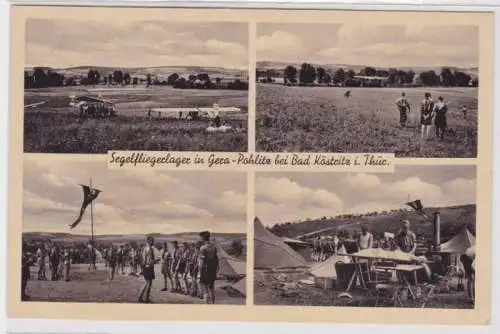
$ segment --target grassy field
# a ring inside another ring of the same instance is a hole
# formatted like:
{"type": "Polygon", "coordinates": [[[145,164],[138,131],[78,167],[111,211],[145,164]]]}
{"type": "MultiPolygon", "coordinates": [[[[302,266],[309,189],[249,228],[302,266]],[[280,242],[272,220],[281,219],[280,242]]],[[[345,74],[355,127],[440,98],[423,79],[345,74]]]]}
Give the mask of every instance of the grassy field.
{"type": "Polygon", "coordinates": [[[379,153],[394,153],[399,157],[450,157],[471,158],[477,155],[477,143],[475,139],[477,132],[477,113],[478,105],[476,88],[410,88],[406,89],[380,88],[349,88],[352,96],[348,99],[344,98],[345,88],[309,87],[291,87],[269,84],[257,84],[256,117],[256,131],[257,139],[256,146],[259,151],[280,152],[379,153]],[[426,91],[430,91],[435,100],[441,95],[449,105],[448,124],[450,129],[444,141],[439,141],[432,137],[421,143],[419,126],[420,118],[420,104],[426,91]],[[399,113],[394,104],[404,90],[413,110],[409,115],[409,123],[407,128],[401,129],[399,123],[399,113]],[[466,120],[458,107],[464,105],[469,109],[466,120]]]}
{"type": "Polygon", "coordinates": [[[73,109],[68,106],[70,95],[78,95],[86,93],[74,88],[57,88],[30,90],[25,90],[25,105],[43,101],[48,102],[34,111],[26,111],[24,121],[24,151],[31,153],[105,153],[109,150],[217,151],[232,152],[247,151],[247,129],[248,99],[246,91],[201,90],[180,90],[169,87],[137,88],[90,89],[92,95],[100,94],[105,98],[115,103],[119,116],[112,119],[97,119],[81,118],[73,113],[73,109]],[[186,121],[154,119],[149,120],[144,117],[148,108],[159,107],[210,107],[215,103],[224,106],[232,106],[241,108],[243,112],[235,114],[221,114],[222,119],[237,130],[226,133],[206,133],[208,123],[204,121],[186,121]]]}
{"type": "MultiPolygon", "coordinates": [[[[73,265],[70,282],[60,281],[44,281],[32,280],[28,281],[27,292],[31,301],[58,302],[78,302],[82,303],[86,302],[113,303],[136,303],[140,292],[144,284],[144,278],[117,274],[112,282],[108,277],[108,273],[103,264],[98,264],[98,271],[88,271],[88,265],[73,265]]],[[[204,304],[203,300],[198,298],[167,292],[160,291],[163,287],[163,279],[160,272],[160,267],[158,264],[155,269],[156,275],[151,293],[151,298],[154,303],[185,304],[204,304]]],[[[233,291],[225,291],[225,287],[231,285],[231,283],[222,281],[216,281],[216,304],[245,304],[245,297],[233,291]]],[[[31,267],[31,277],[37,278],[37,266],[31,267]]]]}

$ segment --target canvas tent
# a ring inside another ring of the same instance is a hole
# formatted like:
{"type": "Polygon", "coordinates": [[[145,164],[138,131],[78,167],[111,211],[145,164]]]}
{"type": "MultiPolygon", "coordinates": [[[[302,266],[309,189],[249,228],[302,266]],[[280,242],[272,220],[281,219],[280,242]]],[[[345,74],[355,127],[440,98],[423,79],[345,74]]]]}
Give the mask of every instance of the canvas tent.
{"type": "Polygon", "coordinates": [[[246,296],[246,278],[244,278],[240,280],[239,281],[232,285],[232,288],[238,291],[244,296],[246,296]]]}
{"type": "Polygon", "coordinates": [[[457,235],[448,241],[440,245],[439,252],[444,253],[463,253],[470,247],[475,245],[475,238],[472,234],[467,228],[463,228],[457,235]]]}
{"type": "Polygon", "coordinates": [[[216,244],[219,260],[219,276],[226,277],[233,277],[242,276],[246,275],[246,265],[245,261],[235,258],[231,256],[217,243],[216,244]]]}
{"type": "Polygon", "coordinates": [[[284,239],[273,234],[267,230],[258,218],[255,218],[254,223],[254,268],[259,269],[280,269],[303,268],[308,268],[309,266],[304,258],[285,243],[284,239]]]}
{"type": "MultiPolygon", "coordinates": [[[[350,263],[350,260],[348,256],[342,255],[334,254],[326,260],[316,265],[309,270],[310,274],[318,278],[331,278],[336,279],[336,273],[335,264],[339,262],[346,263],[350,263]]],[[[345,246],[341,246],[341,247],[338,251],[339,254],[346,254],[345,246]]]]}

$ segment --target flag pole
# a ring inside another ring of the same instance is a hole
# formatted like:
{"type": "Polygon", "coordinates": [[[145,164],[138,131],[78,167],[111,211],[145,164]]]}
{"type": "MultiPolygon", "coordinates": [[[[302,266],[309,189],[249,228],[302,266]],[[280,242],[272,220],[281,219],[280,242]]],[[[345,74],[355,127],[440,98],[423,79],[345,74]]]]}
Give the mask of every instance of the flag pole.
{"type": "MultiPolygon", "coordinates": [[[[94,232],[93,215],[93,201],[91,201],[90,205],[91,205],[90,209],[91,221],[91,238],[92,248],[94,245],[94,232]]],[[[89,186],[90,184],[90,188],[92,191],[92,179],[90,176],[89,186]]]]}

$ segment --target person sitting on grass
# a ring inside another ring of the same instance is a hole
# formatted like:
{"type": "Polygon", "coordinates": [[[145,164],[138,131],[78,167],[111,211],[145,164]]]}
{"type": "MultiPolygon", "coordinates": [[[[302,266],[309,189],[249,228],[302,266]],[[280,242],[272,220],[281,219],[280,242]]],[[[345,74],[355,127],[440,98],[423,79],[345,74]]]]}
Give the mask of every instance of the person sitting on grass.
{"type": "Polygon", "coordinates": [[[160,259],[155,259],[154,248],[154,238],[148,235],[147,240],[147,244],[143,251],[143,268],[142,273],[146,282],[146,283],[140,294],[138,299],[139,303],[152,303],[150,296],[153,281],[155,278],[154,266],[160,259]]]}

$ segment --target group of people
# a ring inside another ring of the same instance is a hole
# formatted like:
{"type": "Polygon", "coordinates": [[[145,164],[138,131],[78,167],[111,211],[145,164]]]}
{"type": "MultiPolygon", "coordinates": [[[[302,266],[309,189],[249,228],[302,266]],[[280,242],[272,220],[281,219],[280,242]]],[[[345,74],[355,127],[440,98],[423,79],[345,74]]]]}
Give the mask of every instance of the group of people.
{"type": "MultiPolygon", "coordinates": [[[[417,246],[417,238],[415,233],[410,228],[410,222],[404,219],[401,223],[401,228],[392,241],[392,246],[389,250],[399,251],[411,254],[415,254],[417,246]]],[[[474,284],[475,280],[475,247],[473,246],[465,251],[460,257],[460,261],[462,262],[464,273],[467,279],[467,290],[469,299],[474,300],[475,292],[474,284]]],[[[374,245],[373,240],[373,234],[369,232],[369,228],[365,225],[361,227],[361,232],[358,238],[357,242],[359,250],[373,248],[374,245]]]]}
{"type": "MultiPolygon", "coordinates": [[[[164,284],[162,291],[181,293],[199,298],[204,298],[207,304],[215,304],[215,291],[214,286],[219,268],[219,260],[217,248],[210,238],[210,232],[204,230],[200,235],[200,241],[194,244],[189,244],[185,242],[180,245],[175,241],[171,242],[173,247],[169,250],[165,241],[159,257],[155,254],[154,237],[148,236],[144,246],[128,248],[113,245],[103,251],[103,259],[108,270],[110,281],[115,278],[116,273],[126,274],[125,269],[128,263],[130,267],[130,276],[144,276],[145,284],[137,300],[141,303],[152,303],[150,296],[153,280],[155,280],[155,265],[160,263],[164,284]]],[[[23,240],[22,265],[22,301],[29,298],[26,294],[27,283],[30,278],[30,267],[36,263],[38,270],[38,280],[47,280],[45,263],[48,256],[51,275],[51,280],[70,279],[71,258],[74,251],[70,248],[51,247],[48,255],[44,247],[40,247],[35,254],[28,252],[26,244],[23,240]]],[[[95,270],[96,250],[92,245],[89,258],[89,270],[95,270]]]]}
{"type": "MultiPolygon", "coordinates": [[[[443,97],[439,96],[436,102],[433,99],[431,93],[427,92],[424,95],[424,99],[420,105],[420,121],[421,137],[422,139],[430,137],[430,131],[434,120],[435,132],[436,138],[443,140],[448,127],[447,118],[448,106],[443,97]]],[[[400,115],[400,124],[402,128],[407,127],[408,117],[408,113],[411,112],[411,106],[404,92],[403,92],[401,97],[395,102],[400,115]]],[[[465,118],[467,115],[467,108],[462,105],[461,110],[465,118]]]]}

